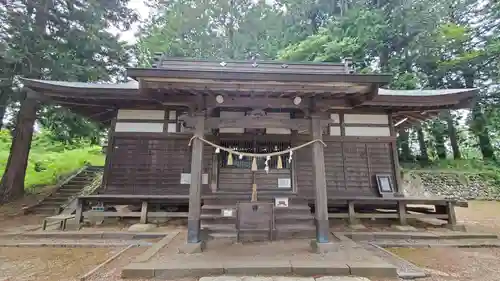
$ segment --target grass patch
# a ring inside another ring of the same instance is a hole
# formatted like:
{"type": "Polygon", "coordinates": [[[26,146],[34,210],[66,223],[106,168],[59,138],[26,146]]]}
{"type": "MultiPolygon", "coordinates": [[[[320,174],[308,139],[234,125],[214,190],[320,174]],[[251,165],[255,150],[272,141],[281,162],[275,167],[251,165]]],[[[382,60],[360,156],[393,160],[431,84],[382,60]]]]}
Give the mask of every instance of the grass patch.
{"type": "MultiPolygon", "coordinates": [[[[38,187],[56,184],[61,178],[66,176],[81,168],[86,164],[100,166],[104,165],[105,156],[101,152],[101,147],[97,146],[93,146],[84,142],[78,142],[70,145],[52,141],[48,135],[41,133],[34,138],[31,147],[25,181],[25,188],[29,193],[38,187]]],[[[11,140],[9,132],[2,130],[0,133],[0,176],[4,174],[10,151],[11,140]]]]}

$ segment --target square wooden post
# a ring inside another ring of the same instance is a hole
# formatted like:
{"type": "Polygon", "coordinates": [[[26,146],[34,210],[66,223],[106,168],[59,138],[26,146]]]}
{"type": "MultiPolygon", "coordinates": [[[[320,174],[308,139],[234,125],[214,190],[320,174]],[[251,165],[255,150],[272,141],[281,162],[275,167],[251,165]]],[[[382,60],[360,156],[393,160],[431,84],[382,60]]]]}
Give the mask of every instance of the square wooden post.
{"type": "Polygon", "coordinates": [[[148,204],[148,202],[146,201],[142,201],[141,212],[140,219],[140,223],[142,224],[146,224],[147,222],[148,204]]]}
{"type": "MultiPolygon", "coordinates": [[[[323,144],[319,142],[312,143],[312,156],[315,193],[315,208],[316,230],[316,243],[329,243],[329,230],[327,198],[325,167],[324,156],[324,148],[323,144]]],[[[319,115],[311,115],[311,131],[312,139],[322,139],[322,133],[321,120],[319,115]]]]}
{"type": "MultiPolygon", "coordinates": [[[[202,172],[203,152],[204,143],[200,139],[194,138],[192,144],[191,169],[191,180],[189,192],[189,202],[188,225],[187,243],[197,243],[201,242],[200,235],[200,225],[201,203],[202,172]]],[[[195,136],[203,137],[204,132],[205,114],[197,113],[195,117],[195,136]]]]}

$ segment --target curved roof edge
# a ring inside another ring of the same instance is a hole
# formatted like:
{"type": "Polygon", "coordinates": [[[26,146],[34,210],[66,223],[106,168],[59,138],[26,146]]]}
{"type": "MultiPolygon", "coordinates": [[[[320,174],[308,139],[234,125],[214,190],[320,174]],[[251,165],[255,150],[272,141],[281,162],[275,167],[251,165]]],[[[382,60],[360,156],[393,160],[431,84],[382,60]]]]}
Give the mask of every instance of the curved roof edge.
{"type": "Polygon", "coordinates": [[[41,80],[37,79],[21,78],[21,80],[25,86],[30,88],[33,87],[40,88],[44,88],[51,87],[50,89],[59,87],[63,89],[71,88],[76,89],[95,89],[102,90],[106,89],[127,90],[139,90],[139,83],[134,80],[124,83],[108,83],[86,82],[74,82],[51,80],[41,80]]]}
{"type": "Polygon", "coordinates": [[[395,90],[379,88],[379,95],[392,96],[409,96],[416,97],[416,96],[420,97],[441,96],[445,95],[462,94],[460,93],[467,94],[465,93],[476,95],[480,88],[450,89],[439,89],[431,90],[427,89],[419,90],[395,90]]]}

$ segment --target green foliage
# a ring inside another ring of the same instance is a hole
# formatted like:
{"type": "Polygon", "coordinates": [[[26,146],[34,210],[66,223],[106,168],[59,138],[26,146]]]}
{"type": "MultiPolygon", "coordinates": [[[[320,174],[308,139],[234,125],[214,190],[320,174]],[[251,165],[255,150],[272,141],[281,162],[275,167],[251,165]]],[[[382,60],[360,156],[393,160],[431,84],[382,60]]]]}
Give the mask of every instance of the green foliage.
{"type": "Polygon", "coordinates": [[[463,159],[459,160],[453,159],[447,159],[443,160],[440,160],[429,163],[423,167],[421,165],[414,163],[401,163],[402,167],[405,172],[431,171],[434,173],[446,173],[464,175],[466,178],[472,176],[479,176],[486,182],[493,186],[500,192],[500,166],[497,162],[479,160],[477,159],[463,159]]]}
{"type": "MultiPolygon", "coordinates": [[[[99,165],[104,165],[104,156],[101,152],[101,148],[97,146],[91,146],[89,142],[85,140],[78,142],[75,141],[71,144],[55,141],[49,132],[42,132],[34,136],[31,148],[29,158],[25,181],[25,189],[30,190],[37,187],[54,184],[63,176],[65,176],[82,167],[86,164],[99,165]]],[[[0,130],[0,172],[3,173],[9,156],[11,141],[11,136],[9,130],[0,130]]]]}

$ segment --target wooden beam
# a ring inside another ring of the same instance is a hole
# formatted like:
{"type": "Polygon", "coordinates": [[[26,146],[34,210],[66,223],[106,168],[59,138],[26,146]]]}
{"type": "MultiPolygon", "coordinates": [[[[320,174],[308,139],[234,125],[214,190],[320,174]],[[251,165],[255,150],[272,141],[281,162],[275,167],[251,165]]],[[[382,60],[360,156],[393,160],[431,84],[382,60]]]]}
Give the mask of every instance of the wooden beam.
{"type": "MultiPolygon", "coordinates": [[[[200,243],[200,225],[201,203],[202,172],[203,154],[203,148],[204,144],[200,139],[195,138],[192,145],[191,168],[191,180],[189,192],[189,203],[188,226],[187,243],[200,243]]],[[[203,138],[204,132],[204,128],[205,118],[204,114],[196,113],[194,117],[196,121],[195,128],[195,134],[203,138]]]]}
{"type": "MultiPolygon", "coordinates": [[[[284,128],[301,132],[308,132],[310,128],[310,120],[306,119],[287,119],[275,118],[267,116],[258,117],[252,116],[244,116],[237,118],[229,118],[211,117],[206,119],[205,126],[205,130],[225,128],[253,128],[257,129],[274,128],[284,128]]],[[[193,128],[197,122],[195,118],[185,115],[178,118],[185,123],[185,126],[189,128],[193,128]]],[[[324,116],[318,118],[321,129],[334,122],[330,119],[328,119],[325,114],[324,116]]]]}
{"type": "MultiPolygon", "coordinates": [[[[316,239],[318,243],[327,243],[329,240],[329,229],[327,195],[326,176],[325,172],[324,149],[323,145],[319,142],[312,143],[312,153],[313,169],[315,192],[315,205],[316,227],[316,239]]],[[[322,129],[320,116],[313,114],[310,121],[312,139],[322,139],[322,129]]]]}

